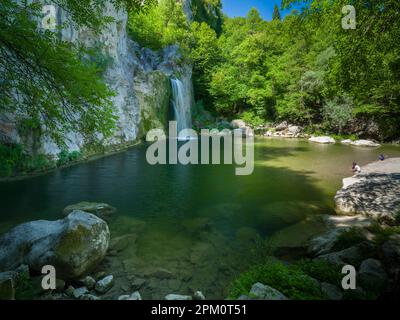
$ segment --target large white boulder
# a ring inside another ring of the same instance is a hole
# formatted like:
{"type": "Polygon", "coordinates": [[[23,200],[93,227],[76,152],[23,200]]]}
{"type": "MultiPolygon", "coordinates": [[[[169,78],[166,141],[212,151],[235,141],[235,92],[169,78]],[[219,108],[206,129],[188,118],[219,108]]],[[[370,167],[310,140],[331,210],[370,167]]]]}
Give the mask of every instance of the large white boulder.
{"type": "Polygon", "coordinates": [[[240,119],[235,119],[233,120],[232,120],[230,124],[233,129],[244,129],[248,127],[246,123],[244,123],[246,122],[240,119]]]}
{"type": "Polygon", "coordinates": [[[40,273],[44,265],[53,265],[56,269],[57,277],[62,278],[79,278],[92,270],[104,257],[108,249],[110,236],[109,229],[105,221],[91,214],[81,211],[74,211],[62,220],[51,221],[41,220],[29,222],[19,225],[0,238],[0,271],[12,270],[22,264],[29,265],[30,268],[40,273]]]}
{"type": "Polygon", "coordinates": [[[352,146],[367,147],[378,147],[381,145],[377,143],[370,140],[355,140],[357,141],[353,141],[350,143],[352,146]]]}
{"type": "Polygon", "coordinates": [[[312,137],[308,140],[311,142],[323,144],[332,144],[336,142],[332,137],[326,136],[320,136],[318,137],[312,137]]]}

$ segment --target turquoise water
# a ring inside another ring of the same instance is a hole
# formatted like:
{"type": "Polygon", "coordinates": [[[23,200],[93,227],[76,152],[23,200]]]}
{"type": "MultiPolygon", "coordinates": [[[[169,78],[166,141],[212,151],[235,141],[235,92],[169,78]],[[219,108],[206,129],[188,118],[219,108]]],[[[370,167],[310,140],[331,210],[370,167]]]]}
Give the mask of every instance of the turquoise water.
{"type": "Polygon", "coordinates": [[[357,148],[343,145],[316,145],[306,141],[259,138],[255,144],[255,170],[251,176],[235,176],[235,165],[177,165],[151,166],[146,163],[146,145],[141,145],[115,155],[60,170],[25,180],[0,183],[1,205],[0,232],[5,232],[17,223],[38,219],[57,219],[62,217],[62,210],[65,206],[82,201],[104,202],[118,208],[118,215],[110,224],[112,238],[129,237],[129,244],[122,252],[111,252],[98,268],[116,276],[116,286],[107,294],[111,297],[138,288],[145,299],[159,299],[169,293],[187,294],[199,289],[209,298],[225,298],[230,281],[238,274],[270,253],[269,249],[273,240],[274,245],[288,247],[298,247],[307,237],[321,230],[320,226],[312,220],[315,216],[332,212],[334,194],[341,185],[342,178],[351,175],[351,165],[354,160],[362,165],[375,160],[381,152],[389,156],[400,156],[400,147],[386,146],[376,149],[357,148]]]}

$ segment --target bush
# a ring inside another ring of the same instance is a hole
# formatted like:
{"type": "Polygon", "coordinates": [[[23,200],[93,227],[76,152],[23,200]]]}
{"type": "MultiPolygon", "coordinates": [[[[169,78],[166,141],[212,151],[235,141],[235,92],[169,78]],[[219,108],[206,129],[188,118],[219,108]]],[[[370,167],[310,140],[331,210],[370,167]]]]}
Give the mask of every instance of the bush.
{"type": "Polygon", "coordinates": [[[67,163],[76,161],[80,159],[81,157],[81,153],[77,151],[69,152],[65,150],[63,150],[58,154],[58,158],[57,165],[60,166],[67,164],[67,163]]]}
{"type": "Polygon", "coordinates": [[[236,299],[241,295],[248,295],[252,285],[257,282],[260,282],[270,286],[281,292],[290,299],[307,300],[312,300],[325,299],[320,289],[308,275],[296,265],[289,266],[278,262],[267,262],[267,263],[254,267],[240,275],[233,283],[230,290],[229,299],[236,299]]]}
{"type": "Polygon", "coordinates": [[[396,234],[400,234],[400,226],[392,227],[386,226],[384,227],[378,223],[375,223],[365,229],[369,231],[375,235],[375,236],[374,240],[375,244],[380,245],[382,244],[389,239],[392,235],[396,234]]]}
{"type": "Polygon", "coordinates": [[[264,119],[256,114],[252,111],[247,111],[243,113],[242,113],[240,117],[246,124],[253,128],[263,125],[264,125],[265,121],[264,119]]]}
{"type": "Polygon", "coordinates": [[[309,276],[316,279],[321,282],[325,282],[338,285],[341,283],[342,278],[341,269],[336,265],[334,265],[324,260],[317,260],[313,261],[304,259],[296,263],[295,267],[299,269],[305,273],[309,276]]]}
{"type": "Polygon", "coordinates": [[[0,176],[9,176],[13,175],[17,166],[22,162],[25,157],[22,147],[19,145],[0,145],[0,176]]]}
{"type": "Polygon", "coordinates": [[[37,155],[39,156],[31,157],[27,157],[25,161],[21,164],[21,171],[24,173],[43,171],[53,166],[52,162],[44,155],[37,155]]]}

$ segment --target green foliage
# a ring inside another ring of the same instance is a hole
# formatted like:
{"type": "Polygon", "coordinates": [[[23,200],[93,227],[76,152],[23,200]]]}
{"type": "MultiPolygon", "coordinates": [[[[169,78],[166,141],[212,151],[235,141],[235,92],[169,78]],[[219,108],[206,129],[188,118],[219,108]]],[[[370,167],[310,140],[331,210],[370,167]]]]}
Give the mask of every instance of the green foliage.
{"type": "Polygon", "coordinates": [[[185,16],[181,2],[173,0],[160,0],[158,5],[154,6],[149,10],[145,12],[130,12],[128,26],[128,31],[131,37],[141,45],[155,50],[159,50],[170,45],[179,44],[185,47],[185,39],[188,35],[188,23],[185,16]]]}
{"type": "Polygon", "coordinates": [[[275,3],[272,19],[275,20],[279,20],[280,22],[281,18],[281,17],[278,5],[276,4],[275,3]]]}
{"type": "MultiPolygon", "coordinates": [[[[234,299],[238,298],[241,294],[248,295],[252,285],[257,282],[260,282],[270,286],[281,292],[290,299],[308,300],[325,299],[319,287],[315,285],[315,282],[299,267],[295,265],[284,265],[283,263],[275,262],[267,262],[267,263],[260,265],[254,267],[240,275],[233,283],[230,289],[229,298],[234,299]]],[[[312,261],[307,266],[311,268],[312,261]]],[[[318,267],[315,268],[319,270],[318,267]]]]}
{"type": "Polygon", "coordinates": [[[193,14],[193,18],[196,22],[203,23],[203,22],[210,26],[216,33],[218,35],[220,35],[222,31],[223,16],[222,9],[222,4],[221,0],[191,0],[191,9],[193,14]]]}
{"type": "Polygon", "coordinates": [[[400,209],[395,215],[395,220],[397,224],[400,224],[400,209]]]}
{"type": "Polygon", "coordinates": [[[383,137],[392,139],[399,134],[399,80],[398,76],[400,51],[395,43],[400,34],[399,24],[394,23],[393,18],[400,10],[399,1],[378,1],[370,6],[365,6],[363,1],[354,1],[358,22],[356,30],[344,30],[341,25],[342,14],[341,9],[346,1],[313,0],[315,1],[283,1],[283,7],[289,7],[294,2],[306,4],[302,14],[293,13],[285,17],[284,21],[279,21],[277,6],[273,21],[263,21],[256,9],[252,8],[246,18],[225,18],[222,33],[218,41],[221,51],[221,61],[214,69],[209,89],[212,100],[211,104],[216,111],[227,116],[235,116],[245,110],[251,110],[266,120],[286,120],[304,125],[323,124],[326,129],[340,134],[352,134],[351,120],[355,118],[364,119],[372,119],[379,124],[383,137]],[[368,41],[362,36],[367,35],[368,41]]]}
{"type": "Polygon", "coordinates": [[[0,144],[0,176],[5,177],[13,175],[16,166],[21,163],[24,159],[25,157],[23,152],[23,148],[19,145],[4,145],[0,144]]]}
{"type": "Polygon", "coordinates": [[[352,100],[348,96],[339,97],[341,98],[336,97],[332,100],[327,101],[323,108],[323,113],[324,117],[327,122],[331,127],[336,128],[339,135],[342,133],[343,129],[353,118],[353,109],[354,109],[352,100]]]}
{"type": "Polygon", "coordinates": [[[336,240],[332,249],[334,251],[340,251],[346,249],[350,247],[358,244],[366,240],[362,228],[353,227],[348,230],[341,233],[336,240]]]}
{"type": "Polygon", "coordinates": [[[69,152],[65,150],[63,150],[59,153],[58,158],[57,165],[60,166],[64,165],[71,162],[74,162],[80,159],[81,157],[81,153],[78,151],[69,152]]]}
{"type": "Polygon", "coordinates": [[[240,118],[243,120],[253,128],[263,125],[265,122],[265,120],[261,117],[256,114],[252,111],[246,111],[241,114],[240,118]]]}
{"type": "Polygon", "coordinates": [[[375,244],[380,245],[381,245],[391,237],[391,236],[396,234],[400,234],[400,226],[394,226],[392,227],[388,226],[384,226],[379,223],[375,223],[365,229],[369,230],[369,231],[374,234],[374,240],[375,244]]]}
{"type": "Polygon", "coordinates": [[[0,144],[0,177],[8,177],[13,176],[19,174],[23,174],[41,171],[48,169],[54,166],[54,165],[46,156],[42,155],[29,155],[25,153],[21,145],[14,145],[16,144],[8,145],[0,144]]]}
{"type": "Polygon", "coordinates": [[[311,260],[305,259],[295,263],[295,267],[301,270],[309,276],[321,282],[331,283],[335,285],[340,285],[343,276],[341,272],[341,267],[332,264],[325,260],[319,259],[321,260],[311,260]]]}

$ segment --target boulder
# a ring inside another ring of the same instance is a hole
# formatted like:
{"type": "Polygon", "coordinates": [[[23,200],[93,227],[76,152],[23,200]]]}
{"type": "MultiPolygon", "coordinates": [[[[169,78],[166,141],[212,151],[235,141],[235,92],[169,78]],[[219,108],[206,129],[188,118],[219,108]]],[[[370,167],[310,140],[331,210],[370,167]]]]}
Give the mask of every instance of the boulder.
{"type": "Polygon", "coordinates": [[[95,286],[95,290],[100,293],[103,294],[110,290],[114,284],[114,277],[111,275],[109,275],[102,279],[97,282],[95,286]]]}
{"type": "Polygon", "coordinates": [[[328,283],[321,283],[321,290],[324,295],[330,300],[342,300],[343,296],[343,294],[341,290],[336,286],[328,283]]]}
{"type": "Polygon", "coordinates": [[[358,280],[362,287],[374,291],[382,291],[385,287],[387,283],[388,277],[385,271],[381,262],[375,259],[365,259],[361,264],[358,273],[358,280]]]}
{"type": "Polygon", "coordinates": [[[377,143],[369,140],[355,140],[357,141],[352,141],[351,140],[350,145],[354,146],[363,147],[378,147],[381,145],[377,143]]]}
{"type": "Polygon", "coordinates": [[[89,276],[87,276],[79,281],[81,282],[81,283],[90,290],[94,289],[95,285],[96,285],[96,281],[93,277],[89,276]]]}
{"type": "Polygon", "coordinates": [[[314,259],[322,259],[327,261],[333,264],[342,266],[348,264],[355,266],[359,266],[364,259],[365,253],[370,252],[372,250],[371,246],[368,242],[364,242],[359,244],[340,251],[330,253],[321,255],[314,259]]]}
{"type": "Polygon", "coordinates": [[[135,244],[137,238],[137,234],[127,234],[122,236],[121,236],[111,239],[110,246],[110,250],[118,253],[135,244]]]}
{"type": "Polygon", "coordinates": [[[0,273],[0,300],[14,300],[15,298],[15,273],[10,271],[8,272],[4,272],[0,273]]]}
{"type": "Polygon", "coordinates": [[[76,289],[75,289],[72,294],[75,299],[79,299],[84,295],[88,293],[90,291],[85,287],[81,287],[76,289]]]}
{"type": "Polygon", "coordinates": [[[397,212],[400,211],[400,178],[400,158],[391,158],[384,161],[379,161],[371,163],[362,167],[362,172],[352,177],[343,179],[343,187],[336,193],[335,200],[335,209],[338,214],[343,215],[354,215],[359,214],[370,217],[374,219],[392,224],[396,224],[397,212]]]}
{"type": "Polygon", "coordinates": [[[309,141],[312,142],[322,144],[333,144],[337,141],[331,137],[327,136],[322,136],[318,137],[313,137],[309,138],[309,141]]]}
{"type": "Polygon", "coordinates": [[[275,130],[278,131],[282,131],[287,129],[288,128],[288,124],[287,121],[284,121],[275,126],[275,130]]]}
{"type": "Polygon", "coordinates": [[[118,300],[142,300],[142,298],[139,292],[137,291],[134,292],[130,295],[122,295],[118,297],[118,300]]]}
{"type": "Polygon", "coordinates": [[[46,265],[52,265],[56,268],[57,276],[64,279],[74,279],[79,278],[93,269],[105,256],[109,243],[110,234],[107,224],[102,220],[94,215],[80,211],[74,211],[62,220],[52,221],[41,220],[25,223],[16,227],[4,235],[0,239],[0,270],[13,270],[21,264],[25,264],[37,272],[41,272],[42,267],[46,265]]]}
{"type": "Polygon", "coordinates": [[[325,254],[329,253],[332,249],[340,234],[353,228],[364,228],[370,226],[373,222],[373,220],[367,217],[361,216],[343,216],[323,215],[323,221],[328,229],[328,231],[316,237],[312,238],[309,242],[308,249],[307,249],[310,254],[316,256],[325,254]]]}
{"type": "Polygon", "coordinates": [[[230,126],[234,129],[238,129],[247,128],[247,124],[243,120],[239,119],[235,119],[231,121],[230,126]]]}
{"type": "Polygon", "coordinates": [[[168,300],[192,300],[192,297],[187,295],[172,294],[169,294],[163,299],[168,300]]]}
{"type": "Polygon", "coordinates": [[[86,202],[81,202],[79,203],[70,205],[65,208],[64,208],[63,212],[64,216],[66,216],[72,212],[76,210],[87,212],[93,214],[106,221],[110,221],[111,218],[114,217],[117,211],[116,208],[104,203],[86,202]]]}
{"type": "Polygon", "coordinates": [[[252,287],[249,293],[249,296],[261,300],[288,300],[287,297],[277,290],[269,286],[265,285],[261,283],[255,283],[252,287]]]}
{"type": "Polygon", "coordinates": [[[287,129],[289,135],[293,135],[293,136],[297,135],[302,132],[302,127],[293,125],[290,125],[287,129]]]}
{"type": "Polygon", "coordinates": [[[341,143],[346,145],[350,145],[353,141],[350,139],[344,139],[346,140],[342,140],[341,143]]]}
{"type": "Polygon", "coordinates": [[[196,300],[206,300],[205,296],[204,295],[201,291],[196,291],[193,296],[193,299],[196,300]]]}
{"type": "Polygon", "coordinates": [[[73,286],[69,285],[65,290],[65,294],[68,296],[72,298],[73,297],[74,297],[75,288],[73,286]]]}

